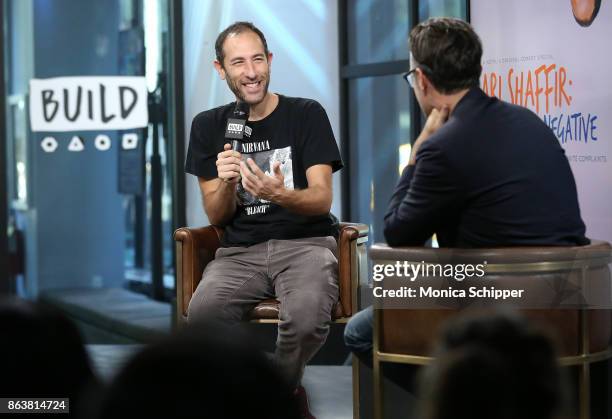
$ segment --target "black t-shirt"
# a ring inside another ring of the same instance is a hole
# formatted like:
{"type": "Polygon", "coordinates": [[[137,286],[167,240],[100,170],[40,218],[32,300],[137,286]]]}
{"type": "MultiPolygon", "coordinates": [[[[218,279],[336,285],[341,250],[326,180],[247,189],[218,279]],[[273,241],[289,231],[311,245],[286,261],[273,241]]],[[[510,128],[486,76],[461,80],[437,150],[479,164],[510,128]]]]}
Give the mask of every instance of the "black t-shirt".
{"type": "MultiPolygon", "coordinates": [[[[272,163],[280,161],[286,189],[304,189],[308,187],[306,171],[309,167],[319,164],[330,164],[334,172],[342,168],[341,157],[326,112],[320,104],[313,100],[279,95],[278,105],[270,115],[260,121],[248,121],[240,151],[244,162],[251,157],[264,173],[271,174],[272,163]]],[[[252,196],[238,183],[238,206],[233,218],[226,226],[222,244],[226,246],[247,246],[273,239],[290,239],[337,235],[338,221],[330,214],[315,216],[299,215],[279,206],[252,196]]],[[[232,142],[224,137],[227,120],[234,108],[235,102],[200,113],[193,119],[185,171],[207,180],[217,177],[216,161],[225,144],[232,142]]]]}

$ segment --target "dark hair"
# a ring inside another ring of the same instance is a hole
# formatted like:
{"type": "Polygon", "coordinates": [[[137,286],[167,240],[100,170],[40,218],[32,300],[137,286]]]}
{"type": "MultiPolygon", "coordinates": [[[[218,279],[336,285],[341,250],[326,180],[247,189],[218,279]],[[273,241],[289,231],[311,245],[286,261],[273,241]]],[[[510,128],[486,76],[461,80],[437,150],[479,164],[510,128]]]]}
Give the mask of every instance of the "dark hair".
{"type": "Polygon", "coordinates": [[[116,377],[102,398],[98,419],[119,419],[137,417],[168,417],[184,419],[215,418],[292,419],[300,417],[292,387],[288,385],[269,361],[237,330],[230,330],[203,323],[147,347],[128,362],[116,377]]]}
{"type": "Polygon", "coordinates": [[[461,89],[473,87],[478,85],[481,72],[482,45],[478,36],[469,24],[459,19],[449,18],[432,18],[418,24],[410,33],[409,41],[412,54],[417,66],[421,65],[421,68],[436,88],[443,93],[452,93],[461,89]]]}
{"type": "Polygon", "coordinates": [[[530,419],[551,419],[558,411],[563,397],[562,377],[556,361],[555,351],[552,342],[547,335],[532,326],[524,318],[508,313],[462,317],[449,323],[438,349],[438,358],[421,378],[423,416],[427,419],[511,419],[515,418],[530,419]]]}
{"type": "Polygon", "coordinates": [[[95,393],[98,383],[81,336],[75,324],[58,309],[49,305],[21,300],[14,298],[2,298],[0,302],[0,331],[2,335],[2,343],[0,347],[0,369],[2,376],[0,383],[0,396],[5,397],[70,397],[70,415],[80,417],[80,413],[85,411],[90,391],[95,393]]]}
{"type": "Polygon", "coordinates": [[[227,37],[231,35],[236,35],[248,31],[255,33],[260,39],[263,45],[266,57],[269,52],[266,39],[264,35],[253,23],[244,21],[239,21],[232,24],[222,31],[218,36],[215,43],[215,47],[216,59],[223,65],[224,56],[223,45],[227,37]]]}

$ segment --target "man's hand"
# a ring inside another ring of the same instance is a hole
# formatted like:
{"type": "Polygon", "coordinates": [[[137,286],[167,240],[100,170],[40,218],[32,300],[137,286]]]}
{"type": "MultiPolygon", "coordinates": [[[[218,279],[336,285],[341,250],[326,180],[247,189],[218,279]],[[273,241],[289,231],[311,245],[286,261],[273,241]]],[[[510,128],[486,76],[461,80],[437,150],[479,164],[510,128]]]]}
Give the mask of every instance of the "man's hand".
{"type": "Polygon", "coordinates": [[[445,106],[439,110],[435,108],[433,109],[427,119],[421,135],[425,134],[428,137],[434,133],[448,120],[449,110],[448,106],[445,106]]]}
{"type": "Polygon", "coordinates": [[[232,151],[230,143],[224,145],[224,151],[218,154],[216,163],[219,180],[220,178],[224,183],[237,184],[240,180],[240,170],[241,156],[238,151],[232,151]]]}
{"type": "Polygon", "coordinates": [[[424,127],[421,133],[415,142],[412,148],[411,159],[410,157],[409,165],[414,165],[416,162],[416,155],[418,150],[423,143],[433,134],[447,121],[449,113],[449,108],[446,106],[439,110],[435,108],[433,109],[427,119],[424,127]]]}
{"type": "Polygon", "coordinates": [[[246,163],[240,162],[240,171],[242,178],[242,184],[245,190],[255,197],[260,198],[275,203],[277,202],[285,190],[284,183],[284,177],[281,172],[280,167],[280,162],[274,162],[272,168],[273,176],[269,176],[264,173],[250,157],[246,163]]]}

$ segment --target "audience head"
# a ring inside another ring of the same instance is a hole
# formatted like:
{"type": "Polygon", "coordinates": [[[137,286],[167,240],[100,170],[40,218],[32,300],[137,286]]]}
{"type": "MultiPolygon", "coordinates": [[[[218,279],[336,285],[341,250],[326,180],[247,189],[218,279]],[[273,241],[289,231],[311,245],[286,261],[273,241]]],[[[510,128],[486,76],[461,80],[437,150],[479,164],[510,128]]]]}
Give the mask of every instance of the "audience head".
{"type": "Polygon", "coordinates": [[[439,346],[436,361],[426,370],[421,378],[422,402],[422,415],[426,419],[552,419],[558,411],[562,396],[561,378],[552,342],[546,335],[532,327],[525,319],[509,313],[498,313],[493,315],[483,316],[472,315],[460,318],[448,324],[439,346]]]}
{"type": "Polygon", "coordinates": [[[74,324],[57,309],[40,303],[34,303],[16,299],[0,300],[0,335],[2,339],[0,346],[0,369],[2,376],[0,383],[0,394],[4,397],[47,397],[70,398],[70,409],[73,414],[86,390],[90,390],[96,383],[90,362],[80,335],[74,324]]]}
{"type": "Polygon", "coordinates": [[[299,417],[293,394],[293,389],[286,385],[261,352],[254,349],[241,337],[227,331],[210,326],[199,330],[197,335],[192,329],[146,348],[130,361],[111,384],[102,402],[100,419],[114,419],[140,417],[165,417],[177,419],[200,418],[229,418],[290,419],[299,417]]]}

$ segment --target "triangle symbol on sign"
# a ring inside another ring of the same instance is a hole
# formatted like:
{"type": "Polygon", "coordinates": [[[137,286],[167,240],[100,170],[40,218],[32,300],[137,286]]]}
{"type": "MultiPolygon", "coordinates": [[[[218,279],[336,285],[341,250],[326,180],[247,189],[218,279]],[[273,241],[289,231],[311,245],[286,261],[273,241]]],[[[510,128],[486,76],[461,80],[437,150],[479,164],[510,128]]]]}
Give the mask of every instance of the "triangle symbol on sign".
{"type": "Polygon", "coordinates": [[[82,139],[78,136],[73,136],[68,146],[68,150],[71,151],[76,152],[83,151],[84,149],[84,143],[82,139]]]}

